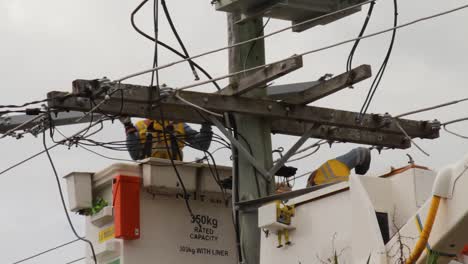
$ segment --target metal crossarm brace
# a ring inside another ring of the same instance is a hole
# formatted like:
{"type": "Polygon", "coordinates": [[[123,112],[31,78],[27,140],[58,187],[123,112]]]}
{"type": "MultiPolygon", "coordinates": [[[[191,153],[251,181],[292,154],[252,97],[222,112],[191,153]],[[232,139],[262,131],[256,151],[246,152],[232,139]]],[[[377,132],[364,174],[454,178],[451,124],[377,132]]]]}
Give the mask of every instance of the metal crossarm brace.
{"type": "Polygon", "coordinates": [[[253,72],[245,77],[241,77],[238,83],[233,83],[216,93],[224,95],[232,95],[236,96],[244,94],[256,88],[264,87],[269,82],[282,76],[300,68],[303,66],[302,56],[295,56],[289,59],[269,66],[253,72]]]}
{"type": "Polygon", "coordinates": [[[248,160],[252,165],[254,167],[264,176],[267,181],[271,181],[278,170],[288,161],[291,156],[295,154],[298,149],[310,138],[313,131],[312,128],[305,132],[301,137],[275,165],[267,172],[258,162],[227,130],[217,118],[213,116],[209,116],[209,118],[213,123],[230,141],[248,160]]]}
{"type": "Polygon", "coordinates": [[[288,161],[291,156],[295,154],[298,149],[312,136],[312,135],[314,131],[312,126],[311,128],[304,133],[300,138],[287,152],[278,162],[274,164],[274,166],[270,169],[268,173],[269,173],[270,177],[274,177],[274,176],[279,169],[288,161]]]}
{"type": "Polygon", "coordinates": [[[261,198],[257,199],[244,201],[236,203],[236,209],[246,212],[255,211],[260,207],[271,202],[279,200],[284,201],[290,200],[302,195],[321,190],[322,189],[341,183],[342,182],[333,182],[335,183],[322,184],[291,191],[283,193],[276,194],[261,198]]]}
{"type": "Polygon", "coordinates": [[[359,82],[371,77],[372,73],[370,65],[362,65],[350,71],[337,76],[328,80],[324,81],[317,85],[298,93],[294,94],[283,99],[283,102],[293,104],[307,104],[318,100],[332,94],[352,85],[359,82]]]}
{"type": "Polygon", "coordinates": [[[247,151],[242,144],[239,143],[223,125],[218,119],[213,116],[209,116],[209,118],[213,123],[230,141],[248,160],[252,165],[267,181],[268,181],[272,180],[269,174],[258,162],[252,155],[252,154],[247,151]]]}

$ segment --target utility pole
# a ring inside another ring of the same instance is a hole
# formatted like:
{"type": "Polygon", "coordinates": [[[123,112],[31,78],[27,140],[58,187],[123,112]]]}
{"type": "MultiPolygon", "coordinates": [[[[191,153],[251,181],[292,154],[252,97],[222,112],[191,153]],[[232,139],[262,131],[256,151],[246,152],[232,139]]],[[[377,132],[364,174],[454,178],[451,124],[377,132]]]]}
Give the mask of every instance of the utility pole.
{"type": "MultiPolygon", "coordinates": [[[[242,136],[238,139],[246,148],[252,150],[252,156],[267,170],[272,167],[271,123],[263,118],[250,115],[236,114],[234,116],[238,133],[242,136]]],[[[265,178],[257,175],[256,170],[241,152],[238,156],[238,179],[239,201],[245,201],[260,198],[272,194],[275,189],[274,177],[269,183],[265,178]]],[[[260,230],[258,227],[258,218],[256,212],[240,212],[239,217],[241,252],[245,264],[254,264],[259,263],[260,257],[260,230]]],[[[248,43],[229,50],[229,72],[231,73],[265,64],[265,49],[263,39],[259,41],[248,43]]],[[[231,45],[263,35],[263,18],[261,17],[249,20],[243,23],[236,23],[240,18],[240,13],[228,13],[228,39],[229,45],[231,45]]],[[[266,96],[266,89],[256,89],[246,94],[250,97],[262,97],[266,96]]],[[[235,76],[230,79],[231,84],[239,83],[241,76],[235,76]]]]}

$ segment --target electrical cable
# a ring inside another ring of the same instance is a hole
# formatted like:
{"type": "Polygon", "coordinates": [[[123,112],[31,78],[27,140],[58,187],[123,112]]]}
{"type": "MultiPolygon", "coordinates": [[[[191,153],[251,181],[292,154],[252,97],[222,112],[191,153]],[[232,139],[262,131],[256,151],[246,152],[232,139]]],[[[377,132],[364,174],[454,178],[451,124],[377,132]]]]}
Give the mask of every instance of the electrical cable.
{"type": "MultiPolygon", "coordinates": [[[[164,13],[172,31],[178,42],[182,50],[187,58],[190,57],[187,50],[176,29],[171,17],[165,0],[161,0],[161,5],[163,9],[164,13]]],[[[192,60],[189,60],[189,64],[191,68],[194,75],[196,81],[200,79],[196,71],[192,60]]]]}
{"type": "Polygon", "coordinates": [[[20,260],[13,263],[11,264],[17,264],[22,263],[26,261],[30,260],[45,254],[58,249],[76,242],[80,240],[79,239],[75,239],[75,240],[70,241],[54,247],[43,251],[26,258],[24,258],[20,260]]]}
{"type": "Polygon", "coordinates": [[[456,123],[466,121],[468,120],[468,117],[464,118],[462,118],[446,122],[441,125],[445,126],[456,123]]]}
{"type": "Polygon", "coordinates": [[[397,115],[395,118],[399,118],[410,115],[414,114],[428,111],[444,107],[460,103],[461,102],[463,102],[468,101],[468,98],[464,98],[462,99],[456,100],[433,106],[416,110],[397,115]]]}
{"type": "Polygon", "coordinates": [[[21,105],[0,105],[0,108],[22,108],[30,105],[42,103],[50,101],[52,99],[45,99],[41,100],[38,100],[30,102],[25,103],[21,105]]]}
{"type": "Polygon", "coordinates": [[[465,136],[458,133],[452,131],[446,128],[448,127],[444,126],[443,127],[446,132],[458,137],[464,139],[468,139],[468,136],[465,136]]]}
{"type": "Polygon", "coordinates": [[[123,161],[128,162],[137,163],[141,164],[141,162],[136,161],[128,159],[115,158],[111,157],[105,155],[92,150],[86,147],[81,144],[78,144],[79,147],[85,150],[94,154],[110,160],[117,161],[123,161]]]}
{"type": "MultiPolygon", "coordinates": [[[[163,106],[161,105],[159,108],[162,126],[164,142],[165,147],[170,159],[171,164],[173,167],[178,180],[181,186],[183,191],[185,204],[188,211],[193,220],[195,217],[191,207],[189,203],[189,199],[187,190],[180,174],[175,164],[173,154],[170,150],[167,140],[168,140],[167,136],[166,125],[165,127],[166,122],[165,122],[163,106]]],[[[153,16],[154,28],[155,39],[154,52],[153,64],[157,69],[158,63],[158,29],[159,25],[158,20],[158,0],[154,0],[153,16]]],[[[159,70],[155,70],[152,75],[156,78],[152,78],[151,82],[150,87],[153,87],[153,83],[154,79],[156,80],[156,91],[159,97],[161,95],[160,91],[159,78],[159,70]]]]}
{"type": "MultiPolygon", "coordinates": [[[[309,146],[303,148],[295,152],[291,157],[293,157],[306,151],[310,149],[324,144],[328,142],[327,141],[322,139],[314,143],[309,146]]],[[[282,157],[281,158],[274,161],[273,163],[276,163],[280,161],[282,157]]],[[[287,162],[291,162],[291,159],[290,161],[287,162]]]]}
{"type": "MultiPolygon", "coordinates": [[[[19,162],[7,168],[0,172],[0,176],[1,175],[21,165],[46,152],[47,151],[43,150],[19,162]]],[[[50,149],[54,148],[60,144],[55,144],[48,148],[48,150],[52,150],[50,149]]]]}
{"type": "MultiPolygon", "coordinates": [[[[191,64],[192,65],[202,72],[208,79],[212,79],[211,75],[203,68],[198,64],[193,61],[188,57],[176,50],[170,46],[150,36],[137,27],[134,18],[135,15],[142,7],[144,5],[149,1],[147,0],[143,0],[132,13],[131,18],[131,22],[132,26],[135,30],[137,32],[144,37],[158,44],[184,59],[187,59],[191,64]]],[[[221,87],[215,82],[213,82],[217,90],[221,90],[221,87]]]]}
{"type": "Polygon", "coordinates": [[[298,158],[292,159],[285,162],[286,163],[288,163],[301,160],[310,156],[318,152],[321,146],[322,145],[316,145],[314,150],[312,152],[302,156],[298,158]]]}
{"type": "MultiPolygon", "coordinates": [[[[143,164],[139,161],[131,160],[127,159],[123,159],[115,158],[108,156],[102,154],[92,150],[88,148],[84,148],[81,143],[78,146],[83,148],[85,150],[96,155],[109,160],[120,161],[124,161],[129,162],[143,164]]],[[[192,160],[194,161],[182,162],[178,162],[180,163],[174,165],[179,166],[187,164],[192,164],[196,162],[196,160],[192,160]]],[[[159,164],[152,164],[152,166],[161,167],[172,167],[172,164],[165,165],[159,164]]]]}
{"type": "MultiPolygon", "coordinates": [[[[402,28],[410,26],[424,21],[429,20],[455,12],[464,9],[468,8],[468,4],[462,6],[432,15],[424,17],[393,27],[359,37],[346,40],[320,48],[307,51],[295,56],[304,56],[326,50],[355,41],[369,38],[402,28]]],[[[285,59],[262,65],[243,70],[208,80],[184,86],[177,89],[178,90],[183,90],[214,82],[248,72],[260,69],[289,60],[291,58],[285,58],[285,59]]],[[[116,80],[113,82],[118,82],[138,76],[149,73],[172,66],[187,60],[182,60],[180,61],[176,61],[165,65],[131,74],[116,80]]],[[[237,45],[241,45],[253,41],[257,40],[260,38],[256,38],[245,41],[235,44],[235,45],[194,56],[188,59],[196,58],[216,52],[220,50],[231,48],[237,45]]],[[[271,33],[261,37],[264,38],[275,33],[271,33]]],[[[375,1],[369,1],[362,4],[375,1]]],[[[305,21],[306,23],[312,21],[305,21]]]]}
{"type": "Polygon", "coordinates": [[[43,138],[42,142],[47,156],[55,176],[61,200],[62,205],[67,219],[71,229],[73,233],[77,238],[78,239],[89,244],[90,247],[92,252],[94,263],[97,264],[97,260],[94,248],[92,242],[80,236],[79,235],[75,229],[70,217],[69,213],[68,213],[64,198],[64,195],[61,188],[61,185],[59,177],[53,161],[50,155],[49,150],[46,143],[46,135],[44,130],[43,134],[43,138]]]}
{"type": "Polygon", "coordinates": [[[294,180],[307,176],[314,172],[315,170],[311,171],[310,171],[297,176],[294,176],[293,179],[294,180]]]}
{"type": "Polygon", "coordinates": [[[466,121],[468,121],[468,117],[466,118],[462,118],[446,122],[443,124],[442,125],[445,131],[453,135],[463,139],[468,139],[468,136],[465,136],[458,133],[452,131],[448,129],[447,128],[446,126],[456,123],[466,121]]]}
{"type": "MultiPolygon", "coordinates": [[[[320,48],[307,51],[293,56],[304,56],[308,55],[333,48],[339,46],[352,42],[356,41],[358,39],[366,39],[392,31],[396,29],[404,28],[424,21],[429,20],[445,15],[464,9],[468,8],[468,4],[462,6],[432,15],[424,17],[393,27],[365,35],[360,38],[354,38],[346,40],[320,48]]],[[[264,68],[276,64],[289,60],[291,58],[287,58],[270,63],[254,67],[218,77],[208,81],[204,81],[178,88],[178,90],[183,90],[224,79],[240,74],[251,71],[264,68]]],[[[121,81],[158,70],[172,66],[178,63],[174,62],[159,67],[142,71],[132,74],[126,76],[116,80],[116,82],[121,81]]],[[[197,56],[193,56],[193,58],[197,56]]]]}
{"type": "Polygon", "coordinates": [[[395,40],[396,34],[396,28],[398,25],[398,5],[397,0],[393,0],[394,5],[394,21],[393,26],[394,28],[388,50],[383,62],[370,87],[366,98],[362,106],[359,115],[360,119],[367,111],[376,92],[382,79],[392,52],[395,40]]]}
{"type": "Polygon", "coordinates": [[[219,186],[223,196],[223,199],[225,203],[227,202],[226,197],[226,192],[221,182],[221,179],[219,175],[219,171],[217,167],[216,162],[212,154],[213,153],[207,152],[209,151],[204,151],[206,160],[211,174],[218,186],[219,186]],[[210,165],[209,159],[206,155],[207,153],[211,159],[213,163],[214,169],[214,173],[213,170],[211,168],[211,163],[210,165]]]}
{"type": "Polygon", "coordinates": [[[371,2],[369,7],[367,15],[361,30],[356,41],[353,46],[348,57],[347,65],[346,67],[346,71],[348,72],[352,70],[352,61],[354,57],[354,54],[360,42],[360,39],[364,34],[369,22],[372,15],[375,3],[376,2],[371,2]]]}
{"type": "MultiPolygon", "coordinates": [[[[239,209],[235,206],[239,201],[239,158],[238,151],[236,147],[232,147],[233,165],[232,188],[232,215],[233,219],[236,238],[236,248],[238,259],[238,263],[243,263],[243,257],[242,244],[240,236],[239,209]]],[[[236,140],[238,139],[237,125],[232,113],[226,114],[226,122],[232,123],[232,131],[233,135],[236,140]]]]}
{"type": "MultiPolygon", "coordinates": [[[[0,174],[1,175],[21,165],[46,152],[46,150],[43,150],[39,152],[35,154],[34,154],[27,158],[1,171],[0,174]]],[[[56,143],[53,145],[47,148],[47,150],[50,150],[58,146],[64,142],[66,141],[64,139],[62,143],[56,143]]],[[[73,137],[80,134],[81,133],[86,130],[83,129],[76,133],[71,137],[73,137]]],[[[101,119],[94,123],[92,126],[94,126],[101,122],[102,118],[101,119]]]]}
{"type": "Polygon", "coordinates": [[[213,155],[217,152],[223,149],[231,149],[231,148],[223,146],[224,147],[220,147],[211,152],[213,155]]]}

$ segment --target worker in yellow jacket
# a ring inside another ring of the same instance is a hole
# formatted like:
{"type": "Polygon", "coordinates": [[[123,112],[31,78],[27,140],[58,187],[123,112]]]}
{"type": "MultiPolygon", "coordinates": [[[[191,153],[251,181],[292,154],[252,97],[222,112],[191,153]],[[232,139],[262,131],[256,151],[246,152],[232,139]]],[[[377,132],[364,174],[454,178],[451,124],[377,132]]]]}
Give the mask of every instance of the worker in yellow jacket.
{"type": "Polygon", "coordinates": [[[348,180],[351,170],[354,169],[357,174],[364,175],[368,170],[370,166],[371,158],[370,149],[361,147],[358,147],[345,154],[334,159],[329,160],[322,165],[317,169],[309,175],[307,186],[311,186],[348,180]]]}
{"type": "Polygon", "coordinates": [[[138,160],[150,157],[179,160],[183,160],[183,154],[182,150],[187,142],[192,147],[203,151],[207,151],[210,145],[212,137],[212,133],[211,126],[207,123],[202,125],[200,132],[196,131],[186,124],[181,122],[165,121],[163,126],[161,121],[147,119],[138,121],[134,126],[129,117],[124,117],[120,119],[125,128],[127,137],[126,143],[129,154],[133,160],[138,160]]]}

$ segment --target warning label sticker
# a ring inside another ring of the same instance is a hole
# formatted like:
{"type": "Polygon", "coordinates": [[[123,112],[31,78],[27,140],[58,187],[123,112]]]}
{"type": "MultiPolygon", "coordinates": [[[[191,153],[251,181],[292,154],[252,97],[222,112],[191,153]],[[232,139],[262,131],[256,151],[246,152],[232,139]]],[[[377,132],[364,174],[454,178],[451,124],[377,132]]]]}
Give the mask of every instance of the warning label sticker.
{"type": "Polygon", "coordinates": [[[224,257],[229,256],[229,252],[227,250],[221,249],[204,248],[200,247],[180,246],[179,251],[179,252],[188,253],[194,255],[199,255],[218,256],[222,256],[224,257]]]}
{"type": "Polygon", "coordinates": [[[99,231],[98,238],[99,243],[102,243],[115,237],[114,227],[113,225],[111,226],[106,228],[99,231]]]}

